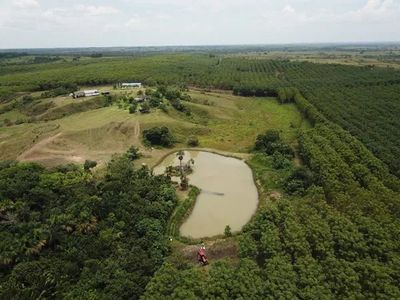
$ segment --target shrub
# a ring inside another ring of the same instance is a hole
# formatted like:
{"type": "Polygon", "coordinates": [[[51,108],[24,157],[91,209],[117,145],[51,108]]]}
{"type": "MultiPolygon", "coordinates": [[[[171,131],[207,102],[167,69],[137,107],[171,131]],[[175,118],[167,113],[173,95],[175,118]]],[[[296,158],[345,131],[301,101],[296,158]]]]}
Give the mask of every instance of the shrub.
{"type": "Polygon", "coordinates": [[[24,96],[23,97],[23,102],[26,103],[30,103],[35,99],[30,95],[26,95],[24,96]]]}
{"type": "Polygon", "coordinates": [[[189,180],[186,176],[182,176],[181,178],[181,182],[180,185],[182,189],[183,190],[187,190],[189,186],[189,180]]]}
{"type": "Polygon", "coordinates": [[[137,106],[138,105],[130,105],[129,109],[129,113],[132,114],[136,112],[137,106]]]}
{"type": "Polygon", "coordinates": [[[150,103],[151,107],[156,108],[154,107],[159,107],[160,105],[160,101],[161,103],[160,99],[154,97],[150,99],[150,103]]]}
{"type": "Polygon", "coordinates": [[[166,106],[163,102],[162,105],[161,103],[159,107],[163,112],[167,113],[165,112],[168,112],[167,104],[166,106]]]}
{"type": "Polygon", "coordinates": [[[124,155],[128,158],[133,161],[134,160],[138,159],[143,156],[142,155],[139,151],[139,149],[133,146],[129,148],[129,149],[124,155]]]}
{"type": "Polygon", "coordinates": [[[273,157],[273,167],[276,169],[285,169],[290,168],[291,164],[291,161],[284,155],[277,151],[273,154],[272,159],[273,157]]]}
{"type": "Polygon", "coordinates": [[[195,136],[190,136],[188,139],[187,144],[188,146],[195,147],[199,146],[199,142],[197,137],[195,136]]]}
{"type": "Polygon", "coordinates": [[[285,189],[287,193],[292,194],[297,193],[304,194],[306,190],[312,186],[315,182],[316,181],[316,177],[314,173],[307,167],[303,166],[298,166],[300,167],[296,167],[285,181],[284,184],[285,189]]]}
{"type": "Polygon", "coordinates": [[[154,127],[143,132],[143,137],[146,141],[152,145],[157,145],[167,147],[171,147],[173,144],[173,137],[170,131],[167,127],[163,126],[164,127],[154,127]]]}
{"type": "Polygon", "coordinates": [[[258,135],[257,139],[254,145],[254,150],[259,151],[263,151],[268,155],[272,155],[277,152],[283,155],[287,159],[291,160],[294,156],[294,152],[292,148],[284,143],[280,138],[280,133],[275,130],[267,130],[265,134],[258,135]]]}
{"type": "Polygon", "coordinates": [[[269,145],[267,144],[273,143],[280,140],[280,134],[278,131],[274,130],[267,130],[265,134],[262,134],[258,135],[257,139],[254,146],[254,150],[263,150],[269,145]]]}
{"type": "Polygon", "coordinates": [[[224,232],[225,237],[230,237],[232,236],[231,227],[228,225],[226,225],[224,232]]]}
{"type": "Polygon", "coordinates": [[[146,103],[141,104],[140,111],[142,113],[150,113],[150,108],[151,108],[149,104],[150,103],[144,102],[146,103]]]}
{"type": "Polygon", "coordinates": [[[89,170],[97,166],[97,162],[96,161],[86,160],[85,161],[84,166],[84,170],[87,172],[89,172],[89,170]]]}
{"type": "Polygon", "coordinates": [[[271,155],[272,155],[277,152],[278,152],[285,156],[286,158],[291,159],[294,157],[294,152],[292,148],[282,142],[271,142],[270,144],[269,142],[265,149],[266,154],[271,155]]]}

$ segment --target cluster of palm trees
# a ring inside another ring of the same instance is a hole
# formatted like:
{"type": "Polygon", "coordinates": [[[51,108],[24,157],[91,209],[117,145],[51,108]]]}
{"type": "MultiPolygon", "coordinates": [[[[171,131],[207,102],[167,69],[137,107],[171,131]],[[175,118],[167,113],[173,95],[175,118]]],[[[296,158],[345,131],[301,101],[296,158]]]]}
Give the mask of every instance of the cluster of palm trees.
{"type": "MultiPolygon", "coordinates": [[[[181,181],[180,186],[182,190],[186,190],[189,186],[189,180],[187,177],[187,171],[191,169],[191,165],[194,165],[194,159],[190,158],[188,162],[185,164],[183,163],[183,159],[185,155],[185,153],[183,150],[179,150],[176,154],[180,162],[179,169],[179,173],[180,179],[181,181]]],[[[171,177],[174,173],[174,169],[176,169],[172,166],[170,166],[166,168],[166,174],[171,177]]]]}

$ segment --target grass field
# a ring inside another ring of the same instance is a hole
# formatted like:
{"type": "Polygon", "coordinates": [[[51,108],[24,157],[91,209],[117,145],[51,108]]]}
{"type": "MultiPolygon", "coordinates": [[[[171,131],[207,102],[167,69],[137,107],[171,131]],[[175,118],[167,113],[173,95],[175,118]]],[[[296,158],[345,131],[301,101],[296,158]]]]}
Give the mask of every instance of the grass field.
{"type": "MultiPolygon", "coordinates": [[[[301,116],[294,104],[281,105],[275,98],[248,98],[236,97],[229,93],[213,92],[205,92],[193,89],[189,93],[192,98],[191,102],[182,101],[184,105],[190,108],[191,112],[190,117],[169,106],[167,114],[158,109],[152,109],[151,114],[131,114],[126,110],[114,106],[97,109],[71,115],[52,121],[17,125],[0,128],[0,159],[15,158],[22,160],[37,161],[47,165],[71,162],[82,162],[86,159],[96,160],[101,163],[109,160],[112,154],[125,152],[132,145],[139,147],[146,156],[138,162],[153,165],[171,149],[146,149],[141,142],[143,130],[156,126],[167,126],[172,132],[176,140],[176,147],[187,147],[186,142],[189,136],[197,136],[200,143],[199,147],[224,151],[245,153],[250,151],[257,135],[271,128],[280,130],[284,140],[294,145],[296,144],[296,130],[301,127],[309,125],[301,116]]],[[[57,108],[79,101],[86,101],[86,99],[73,99],[66,96],[42,100],[42,104],[53,100],[57,108]]],[[[23,117],[21,113],[15,110],[0,116],[11,120],[23,117]]],[[[136,94],[137,90],[132,91],[118,90],[112,93],[125,94],[136,94]]],[[[110,87],[102,87],[98,90],[110,90],[110,87]]]]}

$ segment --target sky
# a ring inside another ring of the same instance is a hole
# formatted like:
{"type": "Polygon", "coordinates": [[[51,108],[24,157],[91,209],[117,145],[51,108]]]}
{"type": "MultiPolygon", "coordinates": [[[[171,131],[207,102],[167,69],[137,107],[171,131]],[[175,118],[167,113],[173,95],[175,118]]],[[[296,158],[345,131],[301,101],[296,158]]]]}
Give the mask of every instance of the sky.
{"type": "Polygon", "coordinates": [[[146,46],[187,45],[223,45],[256,44],[362,42],[400,41],[400,0],[239,0],[72,0],[0,0],[0,48],[36,48],[81,47],[146,46]]]}

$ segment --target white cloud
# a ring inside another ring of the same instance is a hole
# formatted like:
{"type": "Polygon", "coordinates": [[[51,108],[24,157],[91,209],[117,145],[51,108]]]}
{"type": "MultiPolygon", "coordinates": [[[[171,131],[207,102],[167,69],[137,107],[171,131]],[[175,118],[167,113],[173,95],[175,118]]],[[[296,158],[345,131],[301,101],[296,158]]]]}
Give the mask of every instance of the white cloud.
{"type": "Polygon", "coordinates": [[[34,0],[14,0],[13,3],[14,5],[19,7],[22,8],[28,8],[39,7],[39,5],[38,1],[34,0]]]}
{"type": "Polygon", "coordinates": [[[81,4],[76,6],[75,5],[76,10],[85,14],[86,15],[97,15],[116,14],[120,13],[122,12],[118,9],[113,7],[105,6],[97,6],[99,7],[91,6],[86,6],[81,4]]]}
{"type": "Polygon", "coordinates": [[[400,11],[399,4],[391,0],[368,0],[365,6],[358,10],[347,13],[342,18],[347,21],[354,21],[358,22],[362,21],[373,22],[386,22],[391,21],[397,19],[400,15],[400,11]]]}
{"type": "Polygon", "coordinates": [[[161,14],[157,14],[154,16],[156,19],[163,20],[170,20],[171,18],[171,16],[167,14],[163,13],[161,14]]]}
{"type": "Polygon", "coordinates": [[[135,26],[141,22],[140,19],[139,15],[135,14],[125,25],[125,26],[130,27],[131,27],[135,26]]]}
{"type": "Polygon", "coordinates": [[[59,24],[63,23],[64,19],[61,17],[57,15],[52,11],[50,10],[48,10],[43,13],[42,14],[42,18],[46,21],[53,23],[59,23],[59,24]]]}
{"type": "Polygon", "coordinates": [[[121,24],[109,23],[105,25],[104,25],[103,29],[105,32],[109,32],[117,30],[121,28],[122,26],[121,24]]]}
{"type": "MultiPolygon", "coordinates": [[[[400,5],[393,0],[367,0],[365,5],[361,8],[357,10],[341,13],[336,13],[327,9],[321,9],[317,11],[305,13],[299,13],[290,5],[285,6],[280,13],[276,12],[268,12],[263,15],[268,18],[278,20],[282,18],[284,14],[292,14],[290,22],[294,23],[298,22],[303,23],[346,23],[350,22],[355,23],[388,23],[396,20],[400,20],[400,5]]],[[[346,1],[348,0],[341,0],[346,1]]]]}
{"type": "Polygon", "coordinates": [[[283,9],[282,12],[285,13],[294,13],[296,12],[294,8],[290,5],[286,5],[283,9]]]}
{"type": "Polygon", "coordinates": [[[123,28],[125,30],[131,30],[138,31],[142,29],[145,25],[144,21],[142,20],[138,14],[134,14],[127,22],[123,23],[120,22],[116,23],[107,23],[107,24],[103,26],[103,31],[108,32],[119,30],[123,28]]]}

